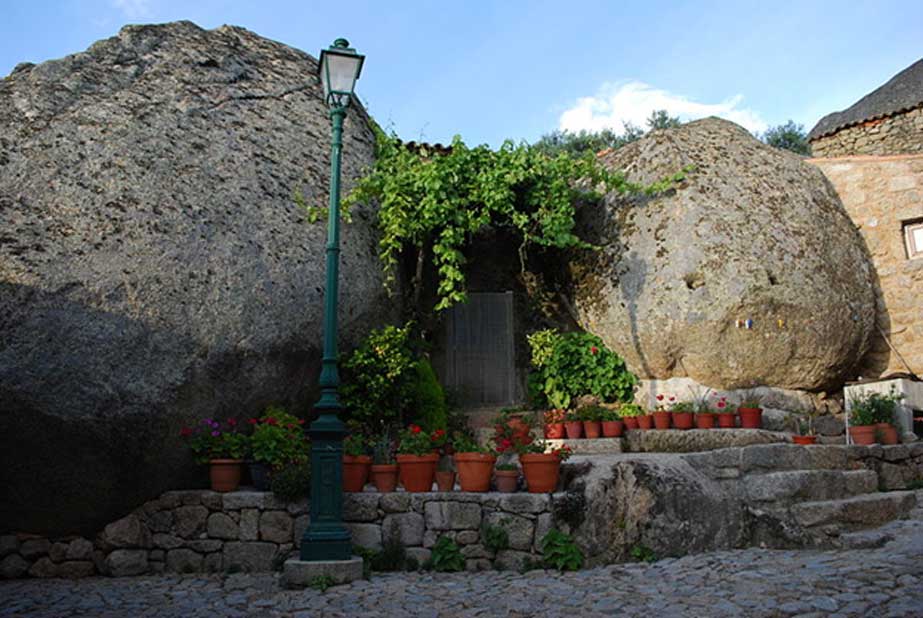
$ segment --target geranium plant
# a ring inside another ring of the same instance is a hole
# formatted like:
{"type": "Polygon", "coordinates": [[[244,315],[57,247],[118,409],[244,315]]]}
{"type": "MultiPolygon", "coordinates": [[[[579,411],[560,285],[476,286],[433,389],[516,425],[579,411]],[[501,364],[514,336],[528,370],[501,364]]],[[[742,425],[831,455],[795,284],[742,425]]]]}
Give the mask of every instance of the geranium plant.
{"type": "Polygon", "coordinates": [[[304,420],[300,419],[280,408],[270,406],[262,417],[249,419],[248,423],[253,426],[253,434],[251,438],[252,456],[254,461],[265,463],[276,470],[290,464],[298,464],[306,462],[309,456],[308,439],[303,430],[304,420]]]}
{"type": "Polygon", "coordinates": [[[728,402],[725,397],[720,397],[714,405],[714,412],[718,414],[731,414],[735,413],[736,409],[734,405],[728,402]]]}
{"type": "Polygon", "coordinates": [[[196,428],[183,427],[180,432],[181,436],[187,439],[196,461],[200,463],[207,463],[212,460],[221,459],[242,459],[247,453],[249,443],[247,436],[240,432],[240,425],[236,418],[229,418],[223,423],[212,418],[205,418],[196,428]]]}
{"type": "Polygon", "coordinates": [[[355,457],[367,455],[368,447],[368,441],[362,434],[354,433],[345,438],[343,442],[343,451],[345,455],[355,457]]]}
{"type": "Polygon", "coordinates": [[[440,430],[430,433],[423,430],[419,425],[412,424],[399,433],[398,453],[403,455],[407,454],[412,455],[427,455],[433,453],[438,447],[439,442],[444,440],[445,432],[440,430]]]}

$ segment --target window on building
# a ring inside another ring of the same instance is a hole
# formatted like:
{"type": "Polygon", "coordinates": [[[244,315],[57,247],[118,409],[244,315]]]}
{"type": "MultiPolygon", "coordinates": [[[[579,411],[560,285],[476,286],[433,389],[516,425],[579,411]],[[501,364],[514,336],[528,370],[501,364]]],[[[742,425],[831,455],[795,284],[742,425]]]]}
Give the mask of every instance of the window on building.
{"type": "Polygon", "coordinates": [[[912,259],[917,258],[923,258],[923,219],[905,222],[903,226],[904,230],[905,240],[908,258],[912,259]]]}

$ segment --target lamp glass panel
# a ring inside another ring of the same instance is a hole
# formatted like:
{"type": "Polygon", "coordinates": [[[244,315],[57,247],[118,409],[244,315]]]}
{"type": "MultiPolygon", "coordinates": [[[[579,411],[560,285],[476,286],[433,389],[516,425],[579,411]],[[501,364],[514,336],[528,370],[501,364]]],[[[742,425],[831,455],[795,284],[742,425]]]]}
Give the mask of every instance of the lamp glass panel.
{"type": "Polygon", "coordinates": [[[325,66],[322,67],[321,74],[324,85],[325,94],[329,94],[331,91],[352,93],[361,58],[358,56],[333,53],[324,53],[325,66]]]}

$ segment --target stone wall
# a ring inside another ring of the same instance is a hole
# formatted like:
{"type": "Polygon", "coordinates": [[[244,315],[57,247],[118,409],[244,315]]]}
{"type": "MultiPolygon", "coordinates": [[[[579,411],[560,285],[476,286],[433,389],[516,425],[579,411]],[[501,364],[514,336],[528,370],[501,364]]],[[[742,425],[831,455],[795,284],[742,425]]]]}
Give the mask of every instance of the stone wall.
{"type": "Polygon", "coordinates": [[[837,157],[861,155],[887,155],[917,153],[923,153],[923,105],[907,112],[884,118],[867,121],[863,123],[842,129],[833,134],[821,137],[811,141],[812,154],[816,157],[837,157]]]}
{"type": "MultiPolygon", "coordinates": [[[[102,574],[116,577],[166,572],[199,572],[272,571],[286,559],[295,555],[309,520],[307,501],[285,504],[267,492],[242,491],[223,494],[204,490],[170,491],[108,526],[94,539],[74,536],[50,538],[26,534],[0,535],[0,578],[35,577],[80,577],[102,574]]],[[[552,495],[451,492],[415,494],[399,492],[384,494],[375,493],[347,494],[344,501],[344,517],[356,545],[378,550],[391,535],[399,534],[408,554],[422,564],[430,557],[430,549],[442,535],[452,538],[462,547],[468,569],[519,568],[526,558],[538,559],[540,540],[552,525],[552,495]],[[496,524],[508,530],[510,549],[494,553],[482,545],[482,529],[496,524]]]]}
{"type": "MultiPolygon", "coordinates": [[[[920,310],[923,293],[923,259],[907,259],[902,222],[923,218],[923,154],[881,157],[852,157],[833,159],[814,159],[808,160],[821,169],[836,189],[844,206],[865,240],[877,274],[874,279],[877,296],[878,326],[885,332],[893,345],[917,374],[923,374],[923,314],[920,310]]],[[[859,373],[863,378],[873,378],[894,372],[907,372],[906,368],[876,330],[870,349],[866,355],[859,373]]],[[[923,131],[916,138],[923,151],[923,131]]]]}

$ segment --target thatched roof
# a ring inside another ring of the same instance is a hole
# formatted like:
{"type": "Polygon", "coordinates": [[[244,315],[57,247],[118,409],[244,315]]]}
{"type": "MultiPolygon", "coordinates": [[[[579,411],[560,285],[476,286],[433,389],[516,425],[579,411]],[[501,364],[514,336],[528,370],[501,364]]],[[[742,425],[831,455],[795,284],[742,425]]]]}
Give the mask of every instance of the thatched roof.
{"type": "Polygon", "coordinates": [[[829,114],[821,119],[808,135],[810,141],[836,132],[843,128],[870,120],[893,115],[916,107],[923,104],[923,60],[919,60],[893,77],[886,83],[864,97],[847,109],[829,114]]]}

